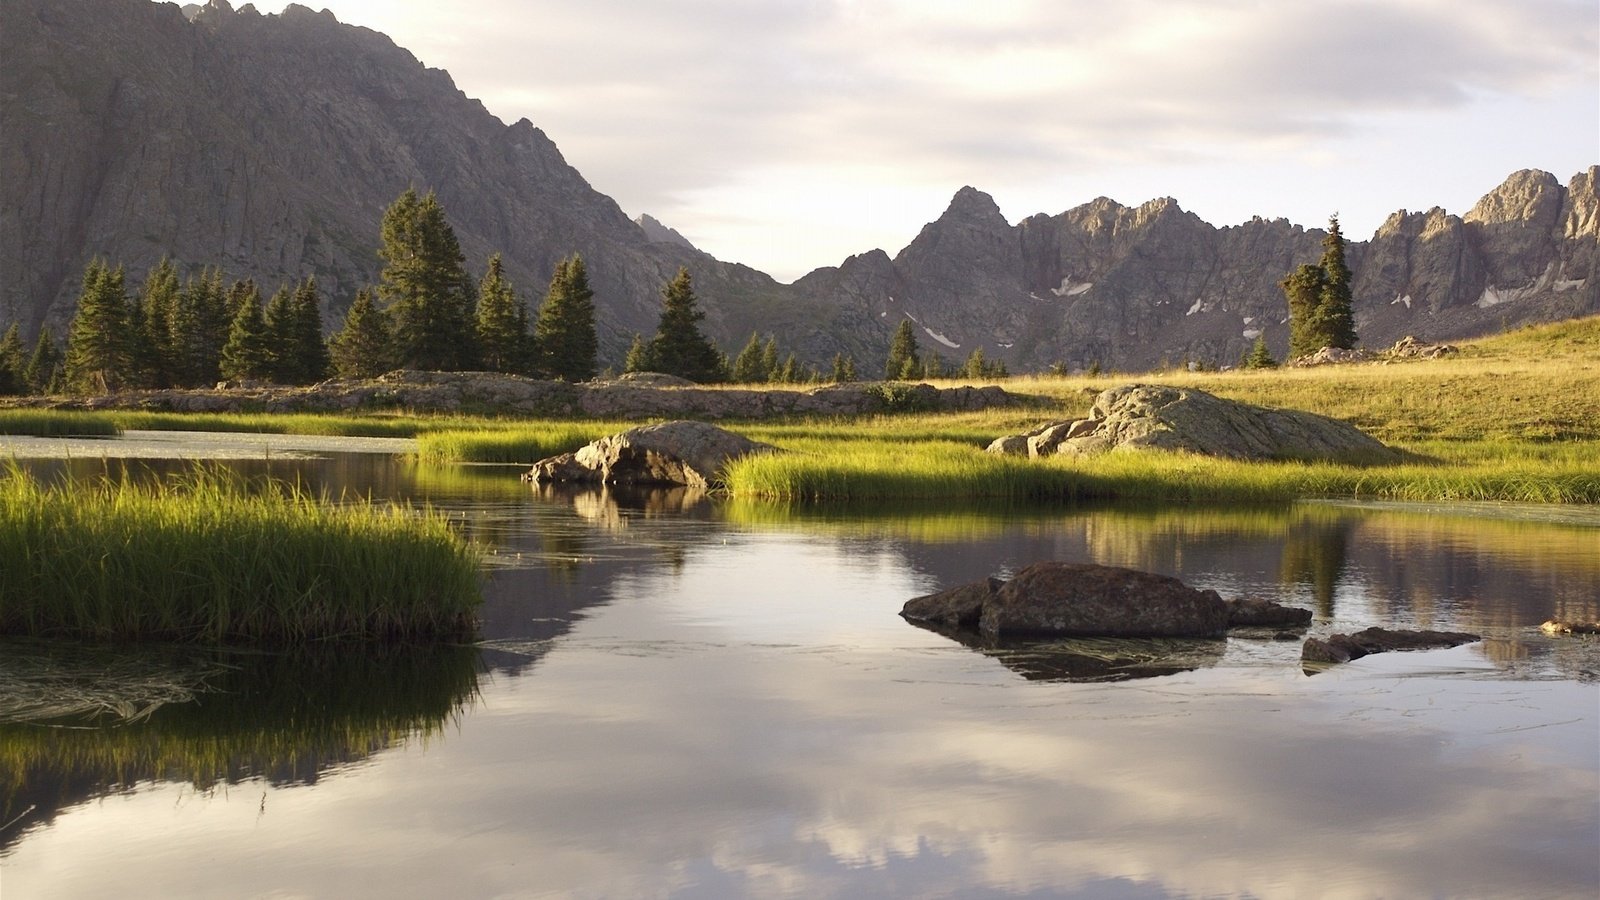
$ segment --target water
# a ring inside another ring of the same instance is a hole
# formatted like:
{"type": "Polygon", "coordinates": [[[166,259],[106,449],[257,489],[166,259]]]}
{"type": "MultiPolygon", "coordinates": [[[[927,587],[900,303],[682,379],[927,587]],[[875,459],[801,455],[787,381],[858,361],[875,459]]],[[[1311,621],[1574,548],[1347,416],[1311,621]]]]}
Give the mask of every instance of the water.
{"type": "MultiPolygon", "coordinates": [[[[369,453],[294,459],[229,464],[451,510],[474,537],[491,544],[481,646],[418,652],[334,651],[296,657],[186,650],[115,652],[13,642],[1,648],[0,685],[144,718],[86,729],[0,724],[0,823],[1,892],[6,897],[395,896],[760,897],[1594,896],[1600,880],[1600,641],[1539,635],[1545,618],[1600,619],[1600,517],[1591,509],[1303,504],[1285,508],[889,509],[806,512],[664,492],[623,496],[533,490],[503,467],[421,468],[369,453]],[[1261,634],[1198,642],[1066,642],[1046,648],[971,649],[896,616],[906,598],[1046,559],[1125,565],[1174,575],[1229,596],[1249,594],[1314,609],[1313,636],[1375,625],[1476,631],[1485,641],[1451,650],[1373,656],[1311,676],[1300,669],[1299,643],[1261,634]]],[[[178,463],[78,459],[29,463],[43,470],[121,468],[152,478],[178,463]]]]}

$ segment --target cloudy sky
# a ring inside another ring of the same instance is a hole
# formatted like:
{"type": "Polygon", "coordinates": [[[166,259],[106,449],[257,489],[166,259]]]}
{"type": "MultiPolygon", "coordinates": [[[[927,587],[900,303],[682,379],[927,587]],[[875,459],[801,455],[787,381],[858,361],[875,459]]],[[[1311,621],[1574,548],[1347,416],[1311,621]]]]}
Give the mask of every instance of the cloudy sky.
{"type": "Polygon", "coordinates": [[[752,265],[785,280],[874,247],[896,253],[968,183],[992,194],[1012,223],[1036,212],[1057,213],[1102,195],[1130,205],[1167,195],[1215,225],[1236,224],[1258,214],[1316,226],[1338,211],[1350,236],[1365,238],[1395,209],[1440,206],[1460,214],[1517,168],[1544,168],[1564,180],[1600,160],[1600,0],[790,0],[327,0],[339,20],[385,32],[428,65],[449,70],[462,89],[508,123],[525,116],[552,136],[571,164],[632,215],[649,212],[720,258],[752,265]]]}

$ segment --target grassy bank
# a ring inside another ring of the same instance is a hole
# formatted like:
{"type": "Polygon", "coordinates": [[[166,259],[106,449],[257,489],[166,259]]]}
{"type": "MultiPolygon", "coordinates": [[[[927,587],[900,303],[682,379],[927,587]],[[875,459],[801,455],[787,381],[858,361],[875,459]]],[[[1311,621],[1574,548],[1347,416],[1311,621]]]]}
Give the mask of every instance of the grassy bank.
{"type": "Polygon", "coordinates": [[[211,473],[157,486],[106,481],[47,486],[15,466],[0,472],[0,633],[102,640],[159,639],[209,642],[254,641],[292,643],[330,638],[401,639],[469,634],[479,594],[478,555],[441,516],[364,503],[337,505],[281,483],[253,491],[240,481],[211,473]]]}
{"type": "Polygon", "coordinates": [[[86,412],[31,409],[0,409],[0,435],[18,435],[52,437],[114,436],[122,432],[116,422],[106,414],[86,412]]]}

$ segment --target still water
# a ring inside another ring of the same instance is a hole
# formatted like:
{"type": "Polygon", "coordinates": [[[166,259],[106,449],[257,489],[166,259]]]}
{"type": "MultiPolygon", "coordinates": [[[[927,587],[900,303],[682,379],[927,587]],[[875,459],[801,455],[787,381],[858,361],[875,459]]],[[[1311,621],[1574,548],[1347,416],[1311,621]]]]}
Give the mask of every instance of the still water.
{"type": "MultiPolygon", "coordinates": [[[[0,897],[41,897],[1593,897],[1600,888],[1600,641],[1539,635],[1545,618],[1600,620],[1600,515],[1593,509],[1310,504],[1254,509],[1187,507],[792,509],[664,492],[623,495],[536,491],[499,467],[419,468],[385,455],[325,452],[318,458],[228,462],[330,489],[445,508],[489,550],[481,645],[417,650],[334,649],[290,657],[227,651],[89,649],[10,641],[0,655],[0,897]],[[1047,559],[1098,562],[1171,574],[1227,596],[1254,595],[1314,610],[1313,636],[1375,625],[1474,631],[1486,640],[1452,650],[1378,655],[1310,676],[1299,667],[1299,642],[1243,633],[1224,641],[1084,641],[997,650],[971,649],[898,618],[905,599],[1047,559]]],[[[81,458],[27,462],[37,470],[119,468],[81,458]]]]}

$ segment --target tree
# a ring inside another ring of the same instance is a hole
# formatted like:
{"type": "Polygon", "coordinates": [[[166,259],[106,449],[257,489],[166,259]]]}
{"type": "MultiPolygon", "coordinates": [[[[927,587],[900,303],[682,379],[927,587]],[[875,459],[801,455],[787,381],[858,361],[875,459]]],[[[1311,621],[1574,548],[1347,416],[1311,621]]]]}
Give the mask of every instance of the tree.
{"type": "Polygon", "coordinates": [[[642,336],[636,333],[625,357],[623,369],[625,373],[647,372],[654,370],[653,359],[651,355],[650,344],[644,340],[642,336]]]}
{"type": "Polygon", "coordinates": [[[293,297],[287,286],[282,286],[268,299],[264,311],[266,343],[270,359],[269,370],[265,377],[275,383],[284,384],[297,384],[297,365],[291,344],[293,329],[293,297]]]}
{"type": "Polygon", "coordinates": [[[275,373],[275,362],[270,331],[262,308],[259,293],[253,291],[240,302],[230,327],[229,338],[222,351],[220,363],[220,373],[224,379],[271,380],[275,373]]]}
{"type": "Polygon", "coordinates": [[[138,328],[133,337],[135,341],[135,353],[141,381],[155,387],[171,386],[174,382],[174,341],[173,328],[179,300],[180,286],[176,269],[167,257],[163,257],[155,268],[150,270],[142,286],[138,307],[138,328]]]}
{"type": "Polygon", "coordinates": [[[475,325],[480,363],[486,370],[507,373],[526,371],[529,361],[525,357],[528,348],[527,317],[525,309],[518,299],[512,283],[505,277],[501,255],[497,253],[489,257],[486,272],[478,287],[475,325]]]}
{"type": "Polygon", "coordinates": [[[171,324],[171,373],[174,384],[183,388],[214,384],[220,377],[220,360],[222,348],[226,343],[232,318],[221,271],[213,268],[189,279],[179,293],[171,324]]]}
{"type": "Polygon", "coordinates": [[[704,313],[698,309],[690,275],[686,268],[680,268],[677,274],[663,289],[664,306],[656,332],[650,343],[649,356],[654,368],[658,371],[683,377],[696,382],[714,382],[724,379],[724,365],[718,349],[699,331],[698,324],[704,317],[704,313]]]}
{"type": "Polygon", "coordinates": [[[1256,341],[1252,349],[1241,358],[1240,367],[1248,369],[1269,369],[1278,367],[1278,361],[1271,355],[1266,342],[1265,335],[1257,336],[1256,341]]]}
{"type": "Polygon", "coordinates": [[[1345,261],[1345,243],[1336,216],[1330,219],[1329,232],[1323,242],[1324,254],[1319,264],[1300,266],[1280,283],[1285,295],[1290,314],[1290,359],[1307,356],[1325,347],[1349,349],[1356,343],[1350,282],[1351,274],[1345,261]]]}
{"type": "Polygon", "coordinates": [[[32,354],[24,370],[23,381],[31,393],[40,394],[52,394],[60,392],[64,381],[64,362],[62,354],[49,328],[45,327],[41,331],[32,354]]]}
{"type": "Polygon", "coordinates": [[[836,383],[842,383],[853,382],[857,380],[857,376],[855,364],[853,357],[847,356],[842,353],[836,353],[831,362],[831,380],[836,383]]]}
{"type": "Polygon", "coordinates": [[[903,319],[895,331],[891,341],[885,369],[885,379],[890,380],[904,380],[918,377],[921,371],[920,352],[911,320],[903,319]]]}
{"type": "Polygon", "coordinates": [[[342,327],[329,342],[334,367],[338,375],[345,378],[372,378],[392,370],[395,363],[393,346],[387,313],[373,302],[373,293],[368,288],[361,288],[347,313],[342,327]]]}
{"type": "Polygon", "coordinates": [[[25,373],[26,362],[20,332],[20,323],[13,323],[0,338],[0,396],[23,394],[29,392],[29,387],[26,382],[25,373]]]}
{"type": "Polygon", "coordinates": [[[798,383],[806,379],[795,353],[790,353],[774,378],[777,382],[789,384],[798,383]]]}
{"type": "Polygon", "coordinates": [[[769,334],[761,352],[760,361],[761,372],[760,381],[769,382],[775,378],[780,369],[778,345],[774,336],[769,334]]]}
{"type": "Polygon", "coordinates": [[[66,362],[68,385],[72,390],[85,393],[113,391],[125,386],[134,366],[133,347],[130,334],[132,319],[125,291],[124,274],[120,267],[113,270],[100,260],[92,260],[86,268],[75,314],[70,326],[66,362]]]}
{"type": "Polygon", "coordinates": [[[465,259],[457,239],[432,191],[419,199],[414,189],[408,189],[386,211],[381,222],[379,255],[386,261],[378,290],[391,315],[395,343],[400,363],[411,368],[452,371],[470,368],[475,358],[472,332],[474,291],[464,267],[465,259]]]}
{"type": "Polygon", "coordinates": [[[768,373],[762,359],[762,342],[759,334],[753,331],[748,342],[735,358],[732,366],[731,379],[737,383],[760,383],[768,380],[768,373]]]}
{"type": "Polygon", "coordinates": [[[540,371],[546,376],[572,382],[594,378],[598,350],[593,293],[588,284],[585,264],[578,254],[558,263],[545,299],[541,305],[534,329],[540,371]]]}
{"type": "Polygon", "coordinates": [[[277,336],[280,376],[289,384],[311,384],[326,378],[331,368],[331,358],[323,334],[323,322],[321,314],[321,298],[314,276],[309,276],[297,285],[291,299],[287,318],[277,336]]]}

